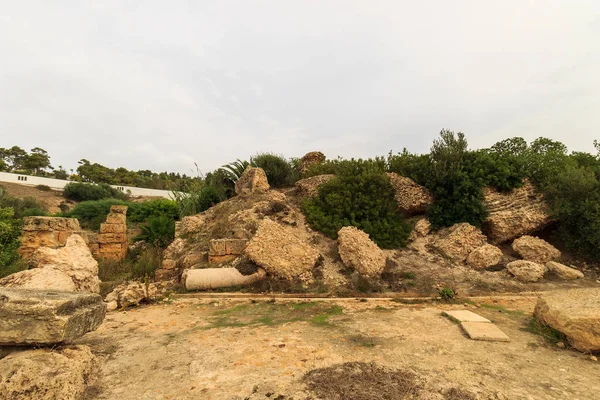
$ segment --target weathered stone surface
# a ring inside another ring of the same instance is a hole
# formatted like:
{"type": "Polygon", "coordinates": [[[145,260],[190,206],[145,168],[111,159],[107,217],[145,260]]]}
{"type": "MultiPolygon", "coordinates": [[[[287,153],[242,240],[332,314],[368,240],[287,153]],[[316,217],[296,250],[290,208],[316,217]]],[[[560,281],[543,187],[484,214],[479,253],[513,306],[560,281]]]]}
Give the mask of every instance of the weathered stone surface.
{"type": "Polygon", "coordinates": [[[297,192],[298,196],[303,197],[312,197],[317,195],[319,187],[335,178],[335,175],[331,174],[324,174],[310,177],[297,181],[295,185],[297,192]]]}
{"type": "Polygon", "coordinates": [[[248,167],[237,181],[235,184],[235,190],[237,194],[248,194],[258,192],[265,192],[269,190],[270,186],[268,182],[267,177],[264,170],[260,168],[252,167],[248,167]]]}
{"type": "Polygon", "coordinates": [[[44,349],[17,351],[10,354],[4,358],[0,359],[0,395],[2,399],[19,400],[75,400],[82,399],[87,385],[93,383],[100,371],[100,366],[98,361],[87,346],[71,346],[60,350],[44,349]]]}
{"type": "Polygon", "coordinates": [[[338,234],[338,250],[343,263],[349,268],[353,269],[363,276],[372,277],[380,276],[384,269],[386,264],[386,257],[382,250],[370,239],[368,234],[352,226],[341,228],[338,234]]]}
{"type": "Polygon", "coordinates": [[[586,352],[593,351],[600,351],[600,288],[593,288],[589,289],[574,289],[545,293],[539,298],[534,313],[538,320],[561,332],[567,336],[569,342],[575,349],[586,352]]]}
{"type": "Polygon", "coordinates": [[[125,214],[117,213],[109,213],[107,216],[106,223],[108,224],[125,225],[126,223],[126,216],[125,214]]]}
{"type": "Polygon", "coordinates": [[[62,291],[76,291],[76,287],[70,276],[58,269],[52,266],[47,266],[43,268],[37,268],[21,271],[10,275],[4,278],[0,279],[0,287],[7,287],[27,289],[51,290],[62,291]]]}
{"type": "Polygon", "coordinates": [[[20,239],[21,245],[18,252],[25,258],[29,258],[34,251],[40,247],[58,248],[64,245],[68,237],[75,232],[81,232],[81,228],[77,219],[72,218],[52,217],[43,217],[36,216],[32,217],[25,217],[23,223],[23,232],[20,239]]]}
{"type": "Polygon", "coordinates": [[[500,261],[502,257],[502,251],[497,247],[490,244],[486,244],[482,246],[477,248],[470,253],[467,258],[467,264],[472,267],[476,269],[483,269],[497,265],[500,261]]]}
{"type": "Polygon", "coordinates": [[[121,308],[126,308],[132,306],[138,306],[141,302],[150,300],[156,297],[159,292],[157,286],[153,283],[149,283],[148,285],[138,282],[133,281],[131,282],[127,282],[118,286],[104,298],[109,312],[121,308]]]}
{"type": "Polygon", "coordinates": [[[299,170],[303,174],[308,171],[310,166],[323,163],[326,159],[325,155],[322,152],[316,151],[310,152],[304,155],[300,160],[299,170]]]}
{"type": "Polygon", "coordinates": [[[119,243],[119,244],[126,243],[126,234],[124,233],[103,233],[105,234],[100,234],[98,237],[98,241],[100,245],[106,244],[119,243]]]}
{"type": "Polygon", "coordinates": [[[8,288],[0,288],[0,345],[15,345],[54,344],[72,341],[88,332],[95,330],[103,321],[106,311],[106,306],[99,295],[88,293],[80,293],[8,288]]]}
{"type": "Polygon", "coordinates": [[[418,218],[414,223],[413,229],[410,234],[409,241],[413,241],[426,236],[431,232],[431,224],[427,218],[418,218]]]}
{"type": "Polygon", "coordinates": [[[267,273],[276,276],[287,279],[292,279],[312,270],[320,256],[319,252],[312,246],[298,236],[293,228],[286,228],[275,222],[269,219],[264,219],[260,224],[255,235],[250,241],[245,249],[244,253],[255,263],[265,269],[267,273]]]}
{"type": "Polygon", "coordinates": [[[472,312],[468,310],[449,310],[441,313],[449,318],[458,322],[477,322],[490,323],[491,321],[472,312]]]}
{"type": "Polygon", "coordinates": [[[431,248],[452,261],[459,262],[465,261],[470,253],[474,250],[486,244],[487,239],[479,229],[467,223],[460,223],[441,230],[436,234],[436,238],[431,245],[431,248]]]}
{"type": "Polygon", "coordinates": [[[493,243],[499,243],[507,241],[523,235],[532,233],[540,230],[551,222],[548,212],[548,208],[542,196],[530,182],[526,181],[524,186],[514,190],[509,193],[500,193],[490,188],[484,189],[485,204],[489,212],[489,215],[484,224],[483,229],[493,243]]]}
{"type": "Polygon", "coordinates": [[[557,262],[551,261],[546,263],[546,267],[550,272],[554,274],[561,279],[567,280],[571,280],[580,279],[584,278],[584,274],[580,271],[574,268],[566,266],[557,262]]]}
{"type": "Polygon", "coordinates": [[[236,268],[205,268],[203,269],[190,269],[183,272],[182,280],[185,286],[186,290],[204,290],[213,289],[236,286],[244,286],[266,278],[266,273],[264,269],[258,268],[256,272],[248,275],[241,274],[236,268]]]}
{"type": "Polygon", "coordinates": [[[509,337],[503,332],[493,323],[477,322],[461,322],[461,326],[469,337],[474,340],[506,342],[510,341],[509,337]]]}
{"type": "Polygon", "coordinates": [[[515,240],[512,244],[512,249],[520,255],[524,260],[531,261],[538,263],[546,263],[546,262],[559,259],[561,255],[560,251],[544,240],[539,238],[525,235],[515,240]]]}
{"type": "Polygon", "coordinates": [[[97,253],[100,259],[117,261],[122,259],[126,256],[129,247],[128,243],[126,221],[127,206],[113,205],[110,210],[105,223],[101,224],[100,233],[97,237],[97,241],[100,245],[97,253]]]}
{"type": "Polygon", "coordinates": [[[37,268],[44,268],[47,266],[52,266],[70,276],[75,285],[76,291],[83,291],[99,293],[98,263],[93,257],[88,247],[81,237],[74,234],[69,237],[65,246],[58,249],[44,248],[40,248],[31,256],[30,265],[37,268]]]}
{"type": "Polygon", "coordinates": [[[232,255],[238,255],[242,254],[245,247],[246,247],[247,241],[243,239],[214,239],[209,242],[209,255],[217,256],[232,255]]]}
{"type": "Polygon", "coordinates": [[[525,282],[535,282],[543,278],[547,268],[543,265],[530,261],[521,260],[517,260],[507,264],[507,269],[514,277],[520,281],[525,282]]]}
{"type": "Polygon", "coordinates": [[[116,224],[102,223],[100,226],[100,232],[101,234],[110,233],[122,233],[122,234],[126,233],[126,225],[124,224],[116,224]]]}
{"type": "Polygon", "coordinates": [[[395,192],[395,198],[400,209],[405,213],[411,215],[425,213],[427,209],[431,204],[433,200],[433,197],[429,191],[424,187],[418,184],[409,178],[398,175],[395,173],[387,173],[390,179],[390,182],[394,188],[395,192]]]}

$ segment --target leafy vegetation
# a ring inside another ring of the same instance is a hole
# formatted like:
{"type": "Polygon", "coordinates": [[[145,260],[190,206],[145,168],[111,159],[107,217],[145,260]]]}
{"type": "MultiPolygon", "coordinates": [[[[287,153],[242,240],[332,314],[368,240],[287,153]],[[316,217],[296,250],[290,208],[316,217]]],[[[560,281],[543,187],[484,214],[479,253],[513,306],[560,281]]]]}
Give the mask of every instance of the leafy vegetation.
{"type": "Polygon", "coordinates": [[[300,175],[297,169],[294,169],[291,163],[287,160],[283,156],[271,153],[260,153],[250,159],[250,164],[254,166],[262,168],[265,172],[269,185],[275,188],[287,187],[292,186],[299,179],[300,175]]]}
{"type": "Polygon", "coordinates": [[[397,209],[397,204],[394,198],[394,190],[387,176],[381,173],[371,172],[366,172],[359,175],[343,175],[323,185],[319,189],[318,196],[309,199],[302,205],[302,209],[311,227],[332,238],[337,238],[337,233],[343,226],[355,226],[370,235],[371,239],[384,248],[395,248],[403,246],[411,230],[410,225],[405,222],[403,216],[397,209]]]}
{"type": "Polygon", "coordinates": [[[21,232],[21,221],[14,216],[14,210],[9,207],[0,207],[0,278],[10,274],[16,272],[14,266],[19,261],[20,257],[17,251],[20,244],[19,239],[21,232]]]}
{"type": "Polygon", "coordinates": [[[127,200],[128,196],[124,193],[114,188],[107,184],[97,184],[73,182],[67,184],[64,188],[63,193],[64,197],[70,200],[77,201],[83,201],[107,199],[112,199],[127,200]]]}
{"type": "Polygon", "coordinates": [[[174,240],[175,232],[175,221],[165,215],[161,215],[156,217],[150,217],[141,228],[142,232],[135,238],[135,241],[143,241],[155,247],[164,249],[174,240]]]}

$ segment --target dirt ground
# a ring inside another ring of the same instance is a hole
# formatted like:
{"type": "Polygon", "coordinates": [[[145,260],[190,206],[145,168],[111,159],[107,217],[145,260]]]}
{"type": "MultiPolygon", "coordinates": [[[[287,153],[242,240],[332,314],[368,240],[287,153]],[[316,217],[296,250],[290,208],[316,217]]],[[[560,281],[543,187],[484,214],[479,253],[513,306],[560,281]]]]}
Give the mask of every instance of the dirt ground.
{"type": "MultiPolygon", "coordinates": [[[[62,191],[53,190],[47,191],[35,189],[35,186],[30,186],[13,183],[4,182],[0,182],[0,186],[4,187],[7,191],[9,195],[17,198],[32,197],[45,204],[48,212],[52,214],[61,212],[59,205],[67,200],[62,196],[62,191]]],[[[68,205],[71,207],[76,203],[68,205]]]]}
{"type": "Polygon", "coordinates": [[[83,337],[78,343],[90,345],[103,364],[98,382],[87,391],[88,399],[297,399],[333,399],[342,397],[321,397],[308,387],[316,383],[325,385],[321,393],[338,393],[334,386],[354,382],[356,388],[346,400],[373,398],[360,396],[361,377],[369,377],[368,384],[380,379],[380,388],[403,383],[411,376],[417,379],[409,389],[414,397],[386,397],[391,398],[454,399],[597,399],[600,392],[600,364],[575,351],[560,349],[527,330],[536,297],[517,296],[509,298],[478,298],[469,303],[452,305],[443,303],[405,304],[385,299],[268,300],[179,298],[124,311],[111,312],[98,330],[83,337]],[[441,310],[466,307],[491,320],[511,338],[509,343],[472,341],[463,334],[460,327],[441,315],[441,310]],[[357,375],[347,375],[358,368],[369,369],[357,375]],[[387,371],[377,375],[380,369],[387,371]]]}

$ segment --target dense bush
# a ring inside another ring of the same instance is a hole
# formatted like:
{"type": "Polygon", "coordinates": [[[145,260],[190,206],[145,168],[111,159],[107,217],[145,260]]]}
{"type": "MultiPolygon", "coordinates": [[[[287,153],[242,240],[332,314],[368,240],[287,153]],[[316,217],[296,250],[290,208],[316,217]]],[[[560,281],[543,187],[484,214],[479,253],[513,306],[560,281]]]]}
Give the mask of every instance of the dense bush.
{"type": "Polygon", "coordinates": [[[293,184],[300,178],[299,173],[286,158],[280,155],[269,153],[261,153],[251,158],[250,163],[251,165],[262,168],[265,172],[268,181],[271,187],[277,188],[293,186],[293,184]]]}
{"type": "Polygon", "coordinates": [[[404,245],[411,229],[397,209],[397,204],[394,198],[394,190],[389,181],[388,177],[381,173],[371,172],[358,175],[343,175],[321,186],[317,196],[306,201],[302,204],[302,209],[310,226],[332,238],[337,238],[337,233],[343,226],[355,226],[369,234],[372,240],[376,242],[381,248],[397,248],[404,245]]]}
{"type": "Polygon", "coordinates": [[[110,207],[113,205],[128,205],[128,203],[120,200],[112,199],[103,199],[105,200],[86,201],[79,203],[70,211],[64,214],[64,216],[78,219],[82,228],[86,229],[97,230],[99,229],[101,223],[105,222],[107,216],[110,211],[110,207]]]}
{"type": "Polygon", "coordinates": [[[0,187],[0,207],[5,208],[12,208],[14,214],[14,218],[18,219],[27,216],[47,215],[46,209],[46,205],[33,197],[29,197],[19,198],[8,195],[7,191],[0,187]]]}
{"type": "Polygon", "coordinates": [[[164,216],[174,220],[179,218],[179,211],[175,201],[167,199],[154,199],[148,201],[132,203],[127,203],[128,207],[127,217],[129,221],[136,223],[144,222],[153,217],[164,216]]]}
{"type": "Polygon", "coordinates": [[[323,163],[311,165],[308,170],[304,175],[306,177],[325,174],[334,174],[340,176],[354,176],[366,173],[381,173],[385,172],[387,168],[386,161],[383,157],[377,157],[374,159],[353,159],[346,160],[338,157],[337,159],[329,160],[325,160],[323,163]]]}
{"type": "Polygon", "coordinates": [[[165,248],[174,240],[175,230],[175,223],[173,219],[163,215],[149,218],[145,224],[141,228],[142,232],[134,239],[137,241],[143,241],[158,248],[165,248]]]}
{"type": "Polygon", "coordinates": [[[15,267],[19,261],[20,257],[17,251],[20,244],[19,239],[21,232],[21,221],[14,216],[14,210],[9,207],[0,208],[0,278],[10,274],[16,272],[15,267]]]}
{"type": "Polygon", "coordinates": [[[127,200],[128,195],[106,184],[97,184],[73,182],[66,185],[63,191],[63,194],[67,199],[75,201],[85,201],[107,199],[112,199],[127,200]]]}

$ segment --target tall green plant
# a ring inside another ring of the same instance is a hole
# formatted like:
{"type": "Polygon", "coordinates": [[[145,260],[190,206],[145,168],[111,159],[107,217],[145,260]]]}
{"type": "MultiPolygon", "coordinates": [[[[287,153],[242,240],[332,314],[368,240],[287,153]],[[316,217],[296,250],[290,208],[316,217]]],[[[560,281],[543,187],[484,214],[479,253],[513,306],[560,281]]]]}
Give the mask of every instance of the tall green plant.
{"type": "Polygon", "coordinates": [[[175,230],[175,221],[165,216],[151,217],[141,228],[141,232],[135,239],[135,241],[144,241],[158,248],[165,248],[174,240],[175,230]]]}

